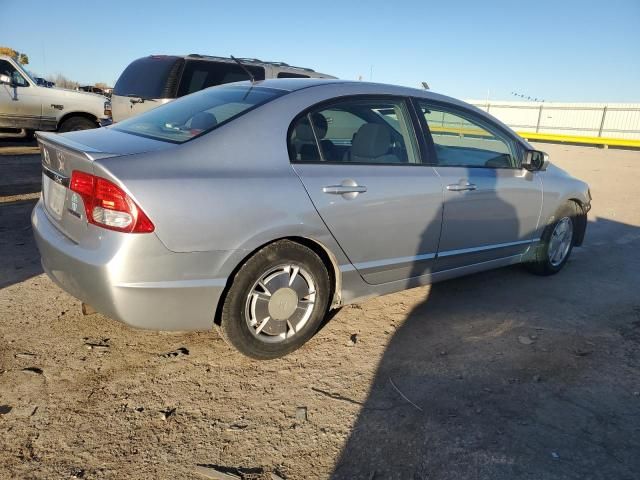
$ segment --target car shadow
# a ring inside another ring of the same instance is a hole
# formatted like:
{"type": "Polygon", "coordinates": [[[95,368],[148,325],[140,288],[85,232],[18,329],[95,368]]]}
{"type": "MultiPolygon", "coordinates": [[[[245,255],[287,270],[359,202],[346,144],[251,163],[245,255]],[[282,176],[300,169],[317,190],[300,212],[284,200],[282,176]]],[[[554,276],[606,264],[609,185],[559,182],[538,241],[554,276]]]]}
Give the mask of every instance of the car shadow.
{"type": "Polygon", "coordinates": [[[332,479],[407,479],[620,478],[637,478],[640,474],[640,409],[637,396],[637,373],[640,366],[640,300],[631,293],[630,285],[638,285],[640,231],[638,227],[606,219],[590,220],[584,247],[576,248],[562,272],[552,277],[536,277],[517,265],[431,285],[423,301],[415,306],[389,342],[379,363],[367,398],[337,459],[332,479]]]}
{"type": "Polygon", "coordinates": [[[42,273],[39,253],[36,246],[31,226],[30,215],[38,199],[5,201],[0,201],[0,288],[4,288],[42,273]]]}
{"type": "Polygon", "coordinates": [[[39,192],[41,188],[41,162],[37,141],[28,139],[0,138],[0,197],[4,196],[21,195],[39,192]]]}

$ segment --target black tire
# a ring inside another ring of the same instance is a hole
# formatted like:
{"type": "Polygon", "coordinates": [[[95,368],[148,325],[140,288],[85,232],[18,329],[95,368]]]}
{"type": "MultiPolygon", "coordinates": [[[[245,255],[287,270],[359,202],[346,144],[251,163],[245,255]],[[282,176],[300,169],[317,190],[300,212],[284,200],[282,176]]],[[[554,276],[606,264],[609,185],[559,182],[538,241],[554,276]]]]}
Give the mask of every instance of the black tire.
{"type": "Polygon", "coordinates": [[[98,127],[97,123],[85,117],[79,116],[74,116],[65,120],[59,127],[58,132],[62,133],[67,132],[84,130],[96,128],[98,127]]]}
{"type": "Polygon", "coordinates": [[[537,275],[546,276],[558,273],[564,266],[567,262],[571,254],[575,241],[578,226],[577,217],[580,213],[577,205],[573,202],[568,202],[557,210],[553,220],[545,229],[538,245],[535,250],[533,259],[529,262],[525,264],[528,270],[537,275]],[[567,218],[571,221],[572,230],[571,240],[567,251],[561,261],[555,263],[551,261],[549,252],[551,244],[551,239],[556,227],[561,222],[567,218]]]}
{"type": "Polygon", "coordinates": [[[281,357],[299,348],[313,336],[320,326],[327,312],[331,290],[328,272],[322,260],[309,248],[288,240],[281,240],[264,247],[247,260],[236,274],[225,297],[221,315],[220,333],[226,342],[248,357],[261,360],[281,357]],[[252,333],[257,329],[249,325],[250,320],[247,314],[247,307],[251,292],[255,290],[256,283],[272,269],[276,269],[283,264],[290,264],[304,269],[305,273],[311,276],[315,289],[315,300],[310,315],[302,327],[290,337],[271,343],[261,340],[265,336],[252,333]]]}

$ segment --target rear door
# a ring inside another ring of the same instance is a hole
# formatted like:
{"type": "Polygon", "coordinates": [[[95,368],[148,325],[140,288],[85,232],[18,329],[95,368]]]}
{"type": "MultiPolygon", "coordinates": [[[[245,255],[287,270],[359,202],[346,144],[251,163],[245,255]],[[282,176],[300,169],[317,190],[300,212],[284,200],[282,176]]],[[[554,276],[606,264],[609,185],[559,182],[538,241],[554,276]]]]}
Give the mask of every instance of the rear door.
{"type": "Polygon", "coordinates": [[[441,225],[442,187],[439,179],[431,166],[424,164],[413,127],[411,105],[401,98],[387,97],[358,97],[343,99],[315,108],[299,117],[292,126],[289,139],[289,152],[293,167],[301,179],[317,210],[355,268],[367,283],[378,284],[424,275],[430,272],[436,254],[441,225]]]}
{"type": "Polygon", "coordinates": [[[427,142],[433,149],[437,163],[434,168],[442,180],[444,188],[443,223],[438,255],[435,270],[440,271],[523,254],[534,240],[542,205],[542,185],[538,176],[520,167],[521,152],[517,142],[498,126],[471,111],[442,104],[431,103],[419,100],[417,109],[422,118],[427,142]]]}

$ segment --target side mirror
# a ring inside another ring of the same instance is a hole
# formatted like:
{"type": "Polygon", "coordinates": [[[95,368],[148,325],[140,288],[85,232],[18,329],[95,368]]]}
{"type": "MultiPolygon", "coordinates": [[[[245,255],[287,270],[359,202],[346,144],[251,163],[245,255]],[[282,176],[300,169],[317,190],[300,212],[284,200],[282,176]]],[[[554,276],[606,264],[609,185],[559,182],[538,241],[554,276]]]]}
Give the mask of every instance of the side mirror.
{"type": "Polygon", "coordinates": [[[0,84],[3,84],[12,85],[12,80],[10,76],[2,74],[0,74],[0,84]]]}
{"type": "Polygon", "coordinates": [[[521,166],[525,169],[532,172],[537,171],[545,171],[549,163],[548,156],[546,153],[539,151],[533,150],[529,150],[525,152],[525,154],[521,166]]]}

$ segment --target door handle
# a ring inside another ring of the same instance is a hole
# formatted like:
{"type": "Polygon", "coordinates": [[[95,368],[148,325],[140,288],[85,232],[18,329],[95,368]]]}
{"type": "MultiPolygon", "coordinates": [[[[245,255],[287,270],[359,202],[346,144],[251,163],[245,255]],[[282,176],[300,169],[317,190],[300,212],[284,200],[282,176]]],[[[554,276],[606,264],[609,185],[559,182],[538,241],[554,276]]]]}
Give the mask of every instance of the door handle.
{"type": "Polygon", "coordinates": [[[477,186],[468,182],[462,182],[455,184],[451,184],[447,186],[447,190],[452,191],[472,191],[477,189],[477,186]]]}
{"type": "Polygon", "coordinates": [[[326,186],[322,189],[324,193],[330,194],[334,194],[339,195],[353,193],[363,193],[367,191],[367,187],[358,185],[353,186],[341,185],[332,185],[330,186],[326,186]]]}

